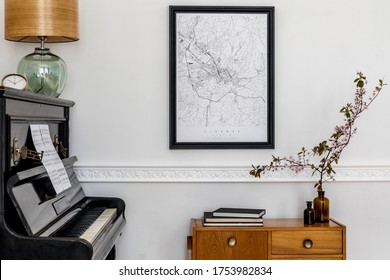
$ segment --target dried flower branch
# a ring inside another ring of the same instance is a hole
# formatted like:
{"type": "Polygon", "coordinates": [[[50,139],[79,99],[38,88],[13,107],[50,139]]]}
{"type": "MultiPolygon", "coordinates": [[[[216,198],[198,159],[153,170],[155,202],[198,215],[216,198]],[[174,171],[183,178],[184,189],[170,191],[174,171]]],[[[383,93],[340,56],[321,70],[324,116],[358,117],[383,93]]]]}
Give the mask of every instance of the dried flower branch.
{"type": "Polygon", "coordinates": [[[272,156],[272,161],[267,165],[260,165],[256,166],[252,165],[252,169],[250,175],[260,178],[263,173],[272,172],[282,169],[289,169],[296,173],[302,172],[305,168],[311,168],[313,171],[312,176],[318,173],[319,179],[314,186],[318,191],[322,191],[323,183],[334,179],[335,170],[333,169],[333,165],[338,163],[341,155],[346,146],[349,144],[352,137],[356,132],[355,122],[364,111],[367,110],[372,103],[378,96],[384,85],[383,80],[379,80],[379,84],[374,89],[371,94],[367,93],[365,87],[367,83],[366,78],[361,72],[357,72],[357,77],[354,81],[356,88],[354,103],[349,103],[339,111],[344,114],[344,124],[340,126],[336,126],[334,132],[329,139],[321,142],[310,150],[303,147],[296,157],[278,157],[272,156]],[[317,157],[319,158],[317,163],[312,163],[311,160],[317,157]]]}

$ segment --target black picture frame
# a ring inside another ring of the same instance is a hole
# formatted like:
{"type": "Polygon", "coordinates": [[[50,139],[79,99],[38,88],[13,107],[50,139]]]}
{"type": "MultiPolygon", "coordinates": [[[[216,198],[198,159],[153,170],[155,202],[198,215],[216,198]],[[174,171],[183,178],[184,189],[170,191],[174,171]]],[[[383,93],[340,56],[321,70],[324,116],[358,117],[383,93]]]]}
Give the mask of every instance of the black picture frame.
{"type": "Polygon", "coordinates": [[[169,6],[169,108],[169,149],[274,149],[274,7],[241,6],[169,6]]]}

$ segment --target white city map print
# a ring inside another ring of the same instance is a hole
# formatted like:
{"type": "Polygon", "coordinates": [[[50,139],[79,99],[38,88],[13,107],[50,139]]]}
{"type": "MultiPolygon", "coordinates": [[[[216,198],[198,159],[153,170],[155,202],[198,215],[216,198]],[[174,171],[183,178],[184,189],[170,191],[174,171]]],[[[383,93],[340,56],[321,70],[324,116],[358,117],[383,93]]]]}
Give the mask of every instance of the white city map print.
{"type": "Polygon", "coordinates": [[[250,142],[267,140],[267,15],[261,14],[178,14],[176,42],[177,48],[177,85],[177,99],[176,103],[177,117],[177,138],[179,142],[220,142],[250,142]]]}

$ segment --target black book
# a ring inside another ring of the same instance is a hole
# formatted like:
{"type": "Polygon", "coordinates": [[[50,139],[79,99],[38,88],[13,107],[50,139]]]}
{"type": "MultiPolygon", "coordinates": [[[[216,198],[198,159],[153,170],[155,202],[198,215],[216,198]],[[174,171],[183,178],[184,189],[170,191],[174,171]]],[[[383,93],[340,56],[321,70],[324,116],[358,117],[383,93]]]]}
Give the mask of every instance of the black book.
{"type": "Polygon", "coordinates": [[[213,216],[218,217],[239,217],[244,218],[242,217],[251,218],[260,218],[266,213],[265,209],[259,209],[239,208],[219,208],[213,212],[213,216]]]}
{"type": "Polygon", "coordinates": [[[217,226],[224,227],[263,227],[263,223],[217,223],[203,222],[203,226],[208,227],[206,226],[219,227],[217,226]]]}
{"type": "Polygon", "coordinates": [[[215,216],[214,217],[213,212],[204,212],[204,222],[207,223],[261,223],[263,222],[263,218],[234,217],[221,217],[215,216]]]}

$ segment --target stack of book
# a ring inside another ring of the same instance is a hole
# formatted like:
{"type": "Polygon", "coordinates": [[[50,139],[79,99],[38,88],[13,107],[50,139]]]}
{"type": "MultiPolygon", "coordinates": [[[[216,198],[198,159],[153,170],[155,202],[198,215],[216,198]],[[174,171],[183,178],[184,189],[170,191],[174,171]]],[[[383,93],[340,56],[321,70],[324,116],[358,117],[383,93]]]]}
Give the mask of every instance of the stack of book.
{"type": "Polygon", "coordinates": [[[265,209],[259,209],[237,208],[220,208],[212,212],[204,212],[203,223],[204,226],[255,226],[260,227],[258,226],[263,226],[263,217],[266,213],[265,209]]]}

